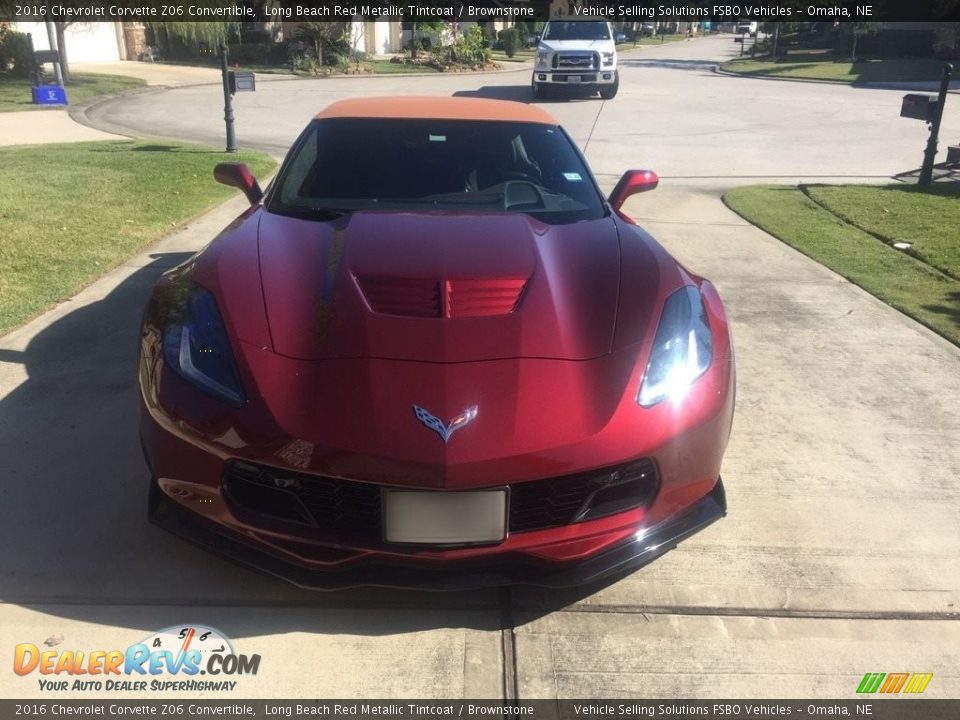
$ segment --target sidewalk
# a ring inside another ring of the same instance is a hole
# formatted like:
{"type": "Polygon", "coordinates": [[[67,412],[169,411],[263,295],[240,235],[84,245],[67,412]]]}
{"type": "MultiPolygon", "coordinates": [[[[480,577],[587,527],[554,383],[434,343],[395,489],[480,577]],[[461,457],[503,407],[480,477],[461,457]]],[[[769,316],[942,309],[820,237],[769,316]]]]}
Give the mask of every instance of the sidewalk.
{"type": "Polygon", "coordinates": [[[0,146],[110,140],[127,139],[122,136],[111,134],[82,125],[74,121],[66,111],[47,110],[0,113],[0,146]]]}

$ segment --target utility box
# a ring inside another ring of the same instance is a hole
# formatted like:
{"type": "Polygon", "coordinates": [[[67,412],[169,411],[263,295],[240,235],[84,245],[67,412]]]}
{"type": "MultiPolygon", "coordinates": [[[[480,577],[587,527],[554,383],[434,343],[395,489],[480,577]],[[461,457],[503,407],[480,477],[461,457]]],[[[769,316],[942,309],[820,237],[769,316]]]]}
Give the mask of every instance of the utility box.
{"type": "Polygon", "coordinates": [[[935,96],[920,94],[908,94],[903,96],[901,111],[899,116],[910,118],[923,120],[927,122],[931,122],[935,116],[938,105],[938,102],[935,96]]]}
{"type": "Polygon", "coordinates": [[[34,104],[47,105],[64,105],[68,104],[65,88],[55,85],[41,85],[32,87],[32,98],[34,104]]]}
{"type": "Polygon", "coordinates": [[[38,64],[59,63],[60,61],[60,56],[58,51],[54,50],[42,50],[34,52],[35,60],[38,64]]]}
{"type": "Polygon", "coordinates": [[[248,71],[234,71],[232,70],[228,72],[228,80],[230,93],[235,94],[238,92],[255,91],[255,73],[248,71]]]}

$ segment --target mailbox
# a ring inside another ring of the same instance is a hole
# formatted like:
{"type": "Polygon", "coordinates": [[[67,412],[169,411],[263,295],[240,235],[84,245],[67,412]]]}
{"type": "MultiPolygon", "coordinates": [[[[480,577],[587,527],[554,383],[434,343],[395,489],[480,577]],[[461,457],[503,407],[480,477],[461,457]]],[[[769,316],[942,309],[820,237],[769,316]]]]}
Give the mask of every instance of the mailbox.
{"type": "Polygon", "coordinates": [[[40,85],[32,87],[32,98],[34,104],[53,105],[64,105],[68,104],[66,93],[64,88],[56,85],[40,85]]]}
{"type": "Polygon", "coordinates": [[[927,122],[931,122],[936,114],[938,103],[937,98],[931,95],[917,94],[906,94],[903,98],[900,116],[910,118],[923,120],[927,122]]]}
{"type": "Polygon", "coordinates": [[[228,80],[230,93],[234,94],[238,92],[255,91],[255,73],[248,71],[234,71],[232,70],[228,72],[228,80]]]}
{"type": "Polygon", "coordinates": [[[60,59],[59,52],[55,50],[43,50],[34,52],[35,60],[38,64],[59,63],[60,59]]]}

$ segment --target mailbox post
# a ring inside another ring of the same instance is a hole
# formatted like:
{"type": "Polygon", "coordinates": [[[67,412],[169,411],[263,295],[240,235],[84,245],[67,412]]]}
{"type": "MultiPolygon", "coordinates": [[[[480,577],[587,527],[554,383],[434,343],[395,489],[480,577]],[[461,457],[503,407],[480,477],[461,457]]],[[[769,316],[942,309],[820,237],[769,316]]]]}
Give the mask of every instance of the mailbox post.
{"type": "Polygon", "coordinates": [[[938,136],[945,102],[953,69],[950,63],[944,65],[939,93],[936,106],[932,111],[932,117],[927,118],[930,125],[930,133],[924,155],[924,160],[921,169],[918,182],[919,185],[929,185],[932,180],[932,172],[937,150],[938,136]]]}
{"type": "Polygon", "coordinates": [[[232,105],[232,97],[236,92],[255,91],[255,76],[253,72],[228,69],[228,49],[225,43],[220,45],[221,66],[224,100],[224,117],[226,125],[226,152],[236,152],[236,141],[234,125],[234,115],[232,105]]]}
{"type": "Polygon", "coordinates": [[[232,105],[232,97],[228,66],[228,49],[226,43],[220,45],[221,57],[221,66],[224,100],[224,116],[226,128],[226,152],[237,152],[234,124],[234,115],[232,105]]]}

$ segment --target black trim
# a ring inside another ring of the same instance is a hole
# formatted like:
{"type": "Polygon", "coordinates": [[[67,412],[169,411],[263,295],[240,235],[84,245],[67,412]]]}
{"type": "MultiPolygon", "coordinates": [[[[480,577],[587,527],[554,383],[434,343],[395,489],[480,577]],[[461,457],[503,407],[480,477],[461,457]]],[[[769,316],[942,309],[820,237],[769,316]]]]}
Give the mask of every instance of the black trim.
{"type": "Polygon", "coordinates": [[[376,586],[448,591],[517,584],[556,588],[582,585],[613,575],[637,569],[666,553],[680,542],[726,515],[726,501],[722,480],[718,479],[713,490],[690,508],[650,529],[642,538],[635,538],[583,561],[564,564],[539,563],[515,557],[492,563],[488,560],[470,564],[459,563],[450,570],[411,564],[365,564],[338,571],[320,571],[302,567],[252,544],[240,535],[187,510],[170,498],[152,480],[149,505],[149,518],[152,523],[184,539],[204,547],[226,558],[307,589],[334,590],[360,586],[376,586]]]}

